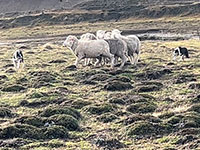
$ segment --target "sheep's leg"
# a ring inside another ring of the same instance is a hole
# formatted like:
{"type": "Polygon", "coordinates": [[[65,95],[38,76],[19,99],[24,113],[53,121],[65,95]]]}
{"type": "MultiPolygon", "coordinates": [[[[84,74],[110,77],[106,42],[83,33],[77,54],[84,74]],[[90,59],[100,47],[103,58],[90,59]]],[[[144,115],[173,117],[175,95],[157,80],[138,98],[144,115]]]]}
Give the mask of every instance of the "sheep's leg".
{"type": "Polygon", "coordinates": [[[129,56],[130,63],[133,64],[134,64],[134,60],[133,56],[129,56]]]}
{"type": "Polygon", "coordinates": [[[85,57],[82,56],[78,56],[76,59],[75,63],[73,64],[77,67],[78,67],[78,63],[85,57]]]}
{"type": "Polygon", "coordinates": [[[134,53],[133,56],[133,63],[136,67],[136,65],[138,61],[138,54],[134,53]]]}
{"type": "Polygon", "coordinates": [[[136,54],[135,62],[135,66],[138,62],[139,58],[139,54],[136,54]]]}
{"type": "Polygon", "coordinates": [[[102,58],[101,56],[99,59],[98,57],[96,63],[95,61],[95,66],[99,66],[100,62],[101,64],[102,58]]]}
{"type": "Polygon", "coordinates": [[[111,64],[111,65],[112,70],[114,67],[114,63],[115,59],[114,55],[111,54],[107,54],[104,56],[110,58],[111,64]]]}
{"type": "Polygon", "coordinates": [[[122,62],[120,66],[120,69],[122,69],[127,61],[128,60],[126,56],[124,54],[121,58],[122,62]]]}

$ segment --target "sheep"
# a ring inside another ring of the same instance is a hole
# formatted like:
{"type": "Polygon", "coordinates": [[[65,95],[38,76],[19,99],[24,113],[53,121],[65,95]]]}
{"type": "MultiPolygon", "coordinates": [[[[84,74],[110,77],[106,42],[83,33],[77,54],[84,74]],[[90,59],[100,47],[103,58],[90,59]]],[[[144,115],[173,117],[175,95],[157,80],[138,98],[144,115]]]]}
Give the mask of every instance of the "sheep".
{"type": "Polygon", "coordinates": [[[20,68],[20,64],[22,64],[23,62],[23,66],[21,67],[24,67],[24,60],[23,55],[21,50],[16,50],[13,55],[12,62],[13,60],[14,67],[16,70],[20,68]]]}
{"type": "Polygon", "coordinates": [[[120,69],[122,69],[122,68],[127,61],[127,58],[125,54],[126,48],[126,43],[124,41],[117,39],[105,39],[105,40],[109,45],[110,49],[110,53],[114,55],[115,56],[115,60],[117,60],[118,57],[121,58],[122,62],[120,66],[120,69]]]}
{"type": "Polygon", "coordinates": [[[104,38],[106,31],[102,30],[98,30],[96,33],[96,38],[100,40],[100,39],[104,39],[104,38]]]}
{"type": "Polygon", "coordinates": [[[114,29],[112,32],[112,33],[111,37],[116,39],[120,39],[126,42],[127,46],[127,52],[126,52],[129,57],[130,62],[135,65],[137,65],[135,64],[139,61],[138,60],[140,52],[140,48],[141,46],[140,41],[136,36],[132,35],[126,37],[126,36],[121,35],[121,31],[117,30],[119,29],[114,29]]]}
{"type": "Polygon", "coordinates": [[[104,39],[111,39],[112,37],[111,38],[112,32],[106,32],[104,35],[104,39]]]}
{"type": "Polygon", "coordinates": [[[69,35],[64,42],[63,45],[69,48],[75,55],[77,57],[74,65],[77,67],[79,62],[83,59],[86,58],[96,58],[99,60],[95,64],[96,67],[98,63],[99,65],[100,59],[103,57],[101,56],[110,58],[111,64],[111,68],[114,68],[114,54],[113,56],[110,52],[109,44],[106,41],[102,40],[92,40],[88,41],[78,40],[75,36],[69,35]]]}
{"type": "Polygon", "coordinates": [[[81,34],[80,40],[96,40],[97,39],[95,35],[91,33],[86,33],[82,35],[81,34]]]}
{"type": "MultiPolygon", "coordinates": [[[[91,33],[86,33],[80,36],[80,40],[87,40],[85,41],[90,40],[96,40],[97,39],[95,35],[91,33]]],[[[86,58],[84,64],[86,66],[88,66],[92,61],[92,59],[88,58],[86,58]]],[[[93,59],[93,62],[95,62],[95,59],[93,59]]]]}

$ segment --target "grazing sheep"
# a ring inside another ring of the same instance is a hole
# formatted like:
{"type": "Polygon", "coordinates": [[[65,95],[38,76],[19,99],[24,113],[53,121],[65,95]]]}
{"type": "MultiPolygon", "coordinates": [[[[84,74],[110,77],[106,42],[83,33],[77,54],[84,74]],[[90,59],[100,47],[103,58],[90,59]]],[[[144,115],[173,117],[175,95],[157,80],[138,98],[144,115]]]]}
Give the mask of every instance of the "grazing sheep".
{"type": "Polygon", "coordinates": [[[129,36],[126,37],[126,36],[121,35],[121,31],[117,30],[119,29],[114,29],[112,32],[112,33],[111,37],[116,39],[120,39],[126,42],[127,46],[127,54],[129,57],[130,62],[135,65],[136,65],[136,64],[138,61],[139,56],[140,52],[140,48],[141,46],[140,41],[137,37],[133,35],[129,36]]]}
{"type": "Polygon", "coordinates": [[[20,68],[20,64],[23,63],[23,66],[21,67],[24,67],[24,60],[23,55],[21,50],[17,50],[14,52],[13,59],[12,58],[14,66],[15,69],[19,69],[20,68]]]}
{"type": "Polygon", "coordinates": [[[174,49],[173,54],[173,60],[176,60],[176,56],[180,56],[180,60],[184,60],[184,56],[187,58],[189,58],[189,54],[187,48],[183,47],[178,47],[174,49]]]}
{"type": "Polygon", "coordinates": [[[110,52],[109,44],[106,41],[102,40],[89,40],[91,41],[78,40],[75,36],[69,35],[64,42],[63,45],[67,47],[72,50],[72,51],[76,56],[77,57],[75,63],[76,67],[80,61],[85,58],[96,58],[99,60],[95,64],[96,67],[99,63],[102,57],[106,57],[110,58],[111,62],[111,66],[113,69],[114,65],[114,54],[113,56],[110,52]]]}

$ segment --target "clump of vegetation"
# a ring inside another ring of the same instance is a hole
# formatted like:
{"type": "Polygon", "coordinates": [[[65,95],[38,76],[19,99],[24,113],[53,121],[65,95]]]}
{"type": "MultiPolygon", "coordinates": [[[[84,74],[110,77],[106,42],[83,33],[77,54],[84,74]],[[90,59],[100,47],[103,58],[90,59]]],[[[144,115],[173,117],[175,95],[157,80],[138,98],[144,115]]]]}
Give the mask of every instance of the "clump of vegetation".
{"type": "Polygon", "coordinates": [[[9,109],[4,107],[0,107],[0,117],[4,118],[7,117],[12,117],[13,115],[12,111],[9,109]]]}
{"type": "Polygon", "coordinates": [[[127,107],[127,111],[134,113],[150,113],[155,111],[157,107],[156,104],[153,103],[142,102],[138,103],[132,104],[127,107]]]}
{"type": "Polygon", "coordinates": [[[66,128],[71,131],[74,131],[79,129],[80,128],[79,125],[78,120],[73,117],[69,115],[63,114],[57,114],[55,115],[54,115],[50,117],[46,120],[48,120],[48,122],[53,122],[57,125],[62,126],[66,128]]]}
{"type": "Polygon", "coordinates": [[[102,121],[100,122],[106,123],[111,122],[117,119],[118,117],[115,115],[110,113],[106,113],[104,114],[100,115],[102,116],[97,117],[97,120],[102,121]]]}
{"type": "Polygon", "coordinates": [[[76,109],[80,109],[88,105],[93,104],[91,102],[83,100],[77,100],[72,102],[72,107],[74,107],[76,109]]]}
{"type": "Polygon", "coordinates": [[[41,138],[43,134],[40,132],[39,128],[29,125],[25,124],[12,124],[14,125],[10,125],[4,128],[0,131],[0,138],[4,139],[15,138],[26,138],[37,139],[41,138]]]}
{"type": "Polygon", "coordinates": [[[163,134],[171,131],[172,129],[172,128],[169,124],[153,123],[145,121],[139,121],[127,127],[128,131],[127,135],[128,134],[131,137],[133,137],[137,135],[142,136],[147,136],[152,135],[163,134]]]}
{"type": "Polygon", "coordinates": [[[109,82],[104,85],[104,89],[108,91],[121,91],[131,89],[134,87],[129,83],[127,83],[119,81],[112,81],[110,82],[109,82]]]}
{"type": "Polygon", "coordinates": [[[76,109],[75,109],[67,107],[60,107],[62,108],[56,107],[48,107],[48,108],[41,112],[40,111],[40,116],[45,117],[49,117],[56,114],[63,114],[72,116],[77,119],[80,119],[81,117],[80,111],[79,113],[76,109]]]}
{"type": "Polygon", "coordinates": [[[31,98],[39,98],[48,96],[48,94],[41,92],[35,92],[31,94],[30,97],[31,98]]]}
{"type": "Polygon", "coordinates": [[[114,105],[108,104],[104,104],[102,105],[96,105],[98,106],[94,105],[91,105],[85,108],[86,111],[92,114],[101,115],[101,114],[109,112],[113,112],[115,109],[114,105]]]}
{"type": "Polygon", "coordinates": [[[188,110],[190,111],[194,111],[200,113],[200,104],[196,104],[192,105],[192,107],[188,110]]]}
{"type": "Polygon", "coordinates": [[[44,135],[44,137],[48,139],[51,139],[62,138],[60,139],[64,138],[68,138],[69,136],[68,130],[64,127],[62,126],[54,125],[52,126],[51,126],[47,128],[46,127],[43,131],[44,135]]]}
{"type": "Polygon", "coordinates": [[[16,123],[19,123],[26,124],[38,127],[44,126],[45,122],[45,119],[37,116],[23,116],[15,120],[16,123]]]}
{"type": "Polygon", "coordinates": [[[3,90],[1,91],[8,92],[19,92],[26,89],[26,88],[20,85],[10,85],[1,89],[3,90]]]}

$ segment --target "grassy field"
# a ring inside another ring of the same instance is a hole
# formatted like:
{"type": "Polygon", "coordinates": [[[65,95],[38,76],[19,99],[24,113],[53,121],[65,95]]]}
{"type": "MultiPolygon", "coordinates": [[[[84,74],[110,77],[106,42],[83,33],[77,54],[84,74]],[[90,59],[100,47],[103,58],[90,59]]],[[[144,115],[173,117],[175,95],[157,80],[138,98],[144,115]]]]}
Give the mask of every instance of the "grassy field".
{"type": "MultiPolygon", "coordinates": [[[[64,150],[88,150],[109,149],[114,150],[118,149],[129,150],[161,150],[200,149],[200,97],[199,93],[200,85],[200,64],[199,60],[200,50],[200,45],[199,40],[194,39],[181,41],[142,41],[141,55],[140,60],[137,66],[128,65],[124,71],[111,70],[109,65],[98,68],[91,66],[83,67],[81,64],[78,69],[72,67],[75,60],[74,56],[69,50],[62,46],[62,41],[56,39],[45,44],[41,43],[29,42],[25,43],[23,51],[25,59],[25,64],[24,68],[16,72],[13,68],[11,59],[14,51],[21,46],[16,44],[8,45],[0,45],[0,84],[0,149],[18,149],[49,150],[53,149],[64,150]],[[172,52],[173,48],[179,46],[184,46],[189,49],[190,59],[172,62],[172,52]]],[[[88,31],[92,32],[102,28],[109,29],[115,28],[126,29],[139,29],[137,22],[130,19],[123,22],[118,22],[87,24],[89,23],[64,26],[47,26],[30,28],[26,27],[0,30],[0,33],[2,41],[10,41],[7,39],[33,38],[55,36],[72,33],[79,34],[88,31]]],[[[170,19],[164,18],[163,19],[147,20],[143,20],[144,25],[170,22],[174,20],[178,23],[177,18],[170,19]]],[[[138,21],[138,25],[142,26],[142,21],[138,21]]],[[[181,23],[186,19],[181,18],[181,23]]],[[[188,17],[186,21],[190,20],[188,17]]]]}

